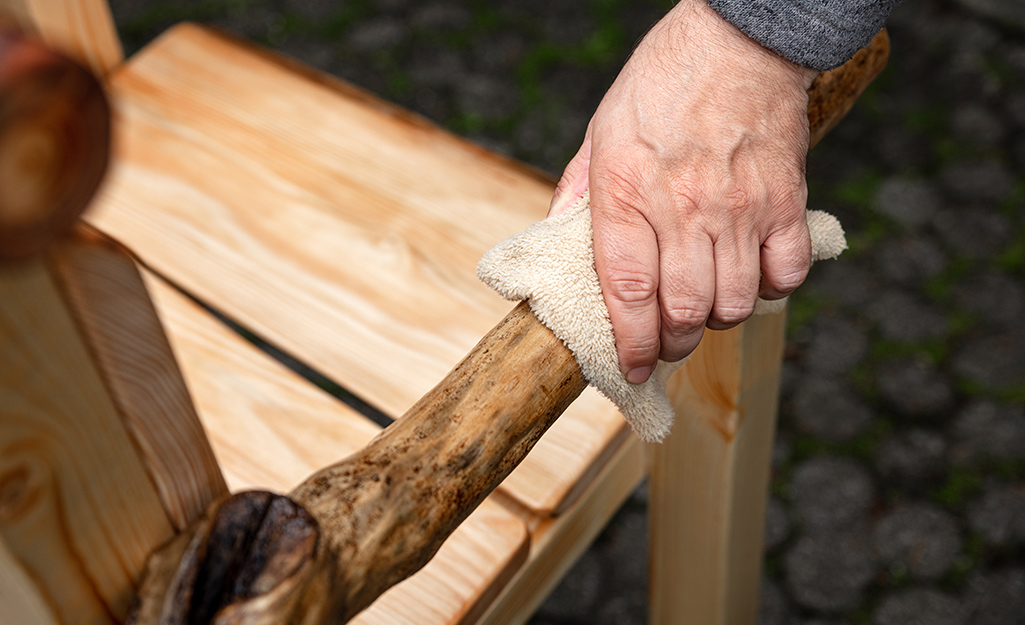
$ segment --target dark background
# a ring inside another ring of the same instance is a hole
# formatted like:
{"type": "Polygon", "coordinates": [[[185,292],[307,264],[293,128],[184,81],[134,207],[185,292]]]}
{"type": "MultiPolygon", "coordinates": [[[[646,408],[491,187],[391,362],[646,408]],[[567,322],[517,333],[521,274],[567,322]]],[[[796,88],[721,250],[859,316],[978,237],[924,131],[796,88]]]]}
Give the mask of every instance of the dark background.
{"type": "MultiPolygon", "coordinates": [[[[893,49],[889,67],[850,115],[809,157],[810,207],[835,213],[847,228],[851,249],[839,259],[818,265],[792,302],[779,433],[775,448],[761,619],[763,624],[1004,625],[1025,623],[1025,0],[905,0],[889,21],[893,49]]],[[[515,156],[557,176],[578,146],[590,115],[637,40],[671,5],[657,0],[507,0],[447,2],[400,0],[113,0],[115,18],[129,54],[177,20],[213,23],[372,90],[494,150],[515,156]]],[[[646,493],[639,489],[531,622],[536,624],[646,623],[646,493]]]]}

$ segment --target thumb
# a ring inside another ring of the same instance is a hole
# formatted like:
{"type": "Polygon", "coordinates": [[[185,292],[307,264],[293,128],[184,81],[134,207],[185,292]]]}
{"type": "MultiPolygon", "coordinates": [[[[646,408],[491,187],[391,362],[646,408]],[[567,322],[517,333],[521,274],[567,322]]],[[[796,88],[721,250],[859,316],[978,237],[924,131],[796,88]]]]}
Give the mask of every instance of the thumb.
{"type": "Polygon", "coordinates": [[[549,216],[562,213],[587,192],[588,188],[588,174],[590,162],[591,143],[589,126],[580,148],[567,165],[560,180],[555,189],[548,212],[549,216]]]}

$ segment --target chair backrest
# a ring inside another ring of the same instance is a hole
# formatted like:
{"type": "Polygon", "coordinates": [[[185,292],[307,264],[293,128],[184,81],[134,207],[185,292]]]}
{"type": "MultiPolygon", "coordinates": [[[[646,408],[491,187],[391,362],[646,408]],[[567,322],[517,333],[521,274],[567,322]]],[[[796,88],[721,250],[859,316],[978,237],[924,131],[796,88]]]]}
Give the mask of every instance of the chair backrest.
{"type": "MultiPolygon", "coordinates": [[[[209,503],[227,490],[136,264],[124,249],[86,226],[73,224],[96,190],[108,160],[110,115],[100,84],[88,71],[11,28],[0,28],[0,435],[0,623],[119,622],[127,615],[144,562],[151,550],[194,521],[209,503]]],[[[111,68],[120,59],[105,3],[4,2],[0,13],[20,31],[38,32],[33,21],[38,16],[63,49],[93,64],[95,72],[111,68]]]]}

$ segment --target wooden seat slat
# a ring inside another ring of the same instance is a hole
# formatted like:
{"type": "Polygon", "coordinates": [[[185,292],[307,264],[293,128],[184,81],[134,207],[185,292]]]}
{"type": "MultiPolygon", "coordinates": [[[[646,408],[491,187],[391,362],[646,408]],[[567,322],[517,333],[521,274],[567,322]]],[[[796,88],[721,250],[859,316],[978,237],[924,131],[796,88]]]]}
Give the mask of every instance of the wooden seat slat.
{"type": "MultiPolygon", "coordinates": [[[[113,73],[110,80],[119,131],[113,171],[88,219],[125,243],[159,273],[396,418],[429,389],[512,307],[476,280],[474,266],[485,249],[543,216],[552,190],[550,181],[333,79],[297,68],[273,55],[196,26],[182,25],[169,31],[113,73]]],[[[501,489],[539,514],[561,510],[625,437],[625,424],[616,409],[592,392],[572,406],[501,489]]]]}
{"type": "MultiPolygon", "coordinates": [[[[160,314],[202,422],[232,491],[257,487],[285,493],[316,469],[331,464],[365,445],[381,429],[257,349],[158,278],[147,273],[147,285],[160,314]]],[[[415,622],[392,617],[402,613],[420,625],[462,623],[467,615],[479,615],[525,560],[529,541],[525,522],[494,501],[486,500],[455,532],[425,568],[384,595],[352,622],[366,624],[415,622]]]]}

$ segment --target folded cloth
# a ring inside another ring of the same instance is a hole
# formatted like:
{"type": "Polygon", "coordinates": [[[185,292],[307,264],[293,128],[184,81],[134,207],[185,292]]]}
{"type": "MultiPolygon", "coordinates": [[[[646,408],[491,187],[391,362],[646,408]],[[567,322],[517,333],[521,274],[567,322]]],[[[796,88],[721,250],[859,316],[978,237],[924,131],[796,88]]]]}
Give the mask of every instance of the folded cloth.
{"type": "MultiPolygon", "coordinates": [[[[505,298],[513,301],[528,300],[532,311],[573,353],[587,382],[615,403],[639,437],[648,442],[660,442],[669,431],[674,419],[674,413],[665,391],[667,378],[682,364],[659,361],[648,381],[637,385],[629,383],[619,369],[612,326],[594,265],[589,198],[587,193],[562,214],[550,216],[500,243],[484,254],[477,267],[478,277],[505,298]]],[[[836,257],[846,246],[843,231],[835,217],[819,211],[809,211],[808,220],[812,235],[813,260],[836,257]]],[[[784,303],[759,301],[755,311],[759,314],[781,310],[784,303]]]]}

